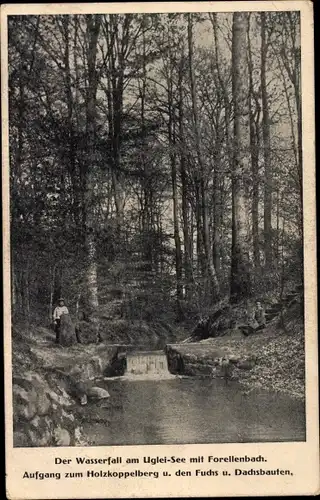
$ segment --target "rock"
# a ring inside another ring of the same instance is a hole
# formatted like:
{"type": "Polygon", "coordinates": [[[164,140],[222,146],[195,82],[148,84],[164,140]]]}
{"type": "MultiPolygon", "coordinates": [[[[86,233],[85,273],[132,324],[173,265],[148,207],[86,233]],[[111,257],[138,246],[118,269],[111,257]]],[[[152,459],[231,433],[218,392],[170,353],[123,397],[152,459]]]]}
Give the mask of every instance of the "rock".
{"type": "Polygon", "coordinates": [[[42,380],[40,376],[36,374],[31,374],[27,372],[24,377],[14,377],[15,385],[14,383],[13,390],[14,402],[17,404],[21,404],[28,407],[28,410],[24,410],[23,413],[26,419],[30,419],[30,414],[34,412],[34,406],[38,415],[45,415],[49,410],[50,406],[50,402],[46,394],[48,387],[45,380],[42,380]]]}
{"type": "Polygon", "coordinates": [[[89,388],[87,392],[87,396],[94,399],[105,399],[110,397],[110,395],[108,391],[102,388],[96,386],[92,386],[94,387],[89,388]]]}
{"type": "Polygon", "coordinates": [[[248,370],[252,370],[254,367],[256,363],[256,359],[254,358],[250,358],[246,360],[244,360],[242,361],[237,364],[237,366],[239,369],[248,370]]]}
{"type": "Polygon", "coordinates": [[[31,403],[36,404],[38,395],[33,386],[31,389],[27,389],[27,390],[19,385],[15,384],[13,386],[13,394],[14,400],[18,403],[24,404],[25,403],[31,403]]]}
{"type": "Polygon", "coordinates": [[[37,402],[36,407],[37,405],[37,414],[40,415],[44,415],[48,413],[50,406],[50,402],[48,398],[44,392],[38,394],[37,402]]]}
{"type": "Polygon", "coordinates": [[[75,327],[72,322],[71,318],[69,314],[62,314],[60,318],[60,344],[63,346],[70,346],[76,343],[77,343],[76,333],[75,331],[75,327]]]}
{"type": "Polygon", "coordinates": [[[44,446],[48,445],[51,441],[51,435],[49,431],[47,430],[46,430],[41,433],[38,440],[38,446],[44,446]]]}
{"type": "Polygon", "coordinates": [[[94,356],[89,361],[80,363],[74,366],[70,372],[70,376],[71,376],[76,380],[80,382],[84,382],[92,380],[102,375],[103,369],[101,360],[98,356],[94,356]]]}
{"type": "Polygon", "coordinates": [[[62,406],[68,406],[72,405],[72,403],[68,394],[64,391],[63,390],[61,395],[58,395],[55,391],[51,390],[48,393],[49,396],[51,400],[58,404],[62,406]]]}
{"type": "Polygon", "coordinates": [[[27,433],[32,446],[37,447],[42,446],[46,446],[51,443],[52,439],[51,433],[50,433],[48,429],[42,429],[35,428],[31,429],[27,429],[27,433]]]}
{"type": "Polygon", "coordinates": [[[241,361],[240,360],[238,357],[230,357],[229,360],[229,362],[236,365],[237,364],[241,361]]]}
{"type": "Polygon", "coordinates": [[[31,397],[29,397],[33,393],[29,392],[29,393],[19,386],[14,385],[13,390],[13,398],[14,416],[14,420],[18,422],[22,420],[23,421],[28,421],[32,419],[36,414],[37,410],[35,402],[33,402],[31,397]]]}
{"type": "Polygon", "coordinates": [[[18,386],[23,388],[26,392],[31,391],[32,391],[34,387],[31,381],[28,376],[28,373],[24,376],[25,377],[13,375],[13,387],[18,386]]]}
{"type": "Polygon", "coordinates": [[[75,446],[85,446],[88,444],[85,439],[83,435],[83,432],[81,427],[76,427],[74,431],[74,442],[75,446]]]}
{"type": "Polygon", "coordinates": [[[243,334],[241,330],[237,328],[231,328],[231,329],[227,331],[225,337],[230,338],[237,339],[235,338],[241,339],[243,338],[243,334]]]}
{"type": "Polygon", "coordinates": [[[234,369],[234,365],[230,363],[229,359],[223,358],[222,357],[220,364],[221,370],[221,374],[225,379],[229,379],[233,376],[232,375],[234,369]]]}
{"type": "Polygon", "coordinates": [[[75,418],[73,414],[65,412],[62,408],[61,413],[62,417],[72,422],[76,421],[75,420],[75,418]]]}
{"type": "Polygon", "coordinates": [[[35,447],[39,445],[39,438],[37,434],[36,430],[27,429],[27,434],[32,446],[36,446],[35,447]]]}
{"type": "MultiPolygon", "coordinates": [[[[77,371],[72,373],[72,377],[71,375],[66,376],[66,381],[67,386],[66,388],[68,392],[67,396],[62,399],[68,399],[68,404],[63,406],[68,406],[73,405],[75,401],[80,402],[87,391],[87,388],[92,386],[92,382],[88,381],[77,380],[82,376],[82,373],[78,373],[77,371]]],[[[60,402],[60,396],[54,400],[60,402]]]]}
{"type": "Polygon", "coordinates": [[[40,420],[41,420],[39,416],[37,415],[30,421],[30,425],[35,428],[39,428],[40,420]]]}
{"type": "Polygon", "coordinates": [[[230,327],[230,321],[228,313],[230,308],[227,306],[218,310],[206,318],[201,319],[193,331],[191,336],[193,340],[202,340],[206,339],[210,337],[218,337],[223,332],[230,327]]]}
{"type": "Polygon", "coordinates": [[[247,324],[248,325],[243,324],[241,325],[239,325],[238,328],[244,336],[248,336],[253,334],[255,331],[255,330],[252,326],[247,324]]]}
{"type": "Polygon", "coordinates": [[[69,432],[66,429],[59,427],[54,430],[53,435],[56,447],[57,446],[69,446],[71,441],[69,432]]]}
{"type": "Polygon", "coordinates": [[[31,443],[28,437],[25,433],[19,431],[13,433],[13,446],[16,447],[29,447],[31,443]]]}

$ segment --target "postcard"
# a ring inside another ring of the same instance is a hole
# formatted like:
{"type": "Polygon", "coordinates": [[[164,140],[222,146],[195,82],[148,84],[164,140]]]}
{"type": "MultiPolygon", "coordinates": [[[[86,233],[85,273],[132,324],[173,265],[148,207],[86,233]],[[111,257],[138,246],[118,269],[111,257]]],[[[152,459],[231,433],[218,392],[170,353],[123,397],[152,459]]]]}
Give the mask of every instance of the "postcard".
{"type": "Polygon", "coordinates": [[[7,498],[18,500],[57,499],[261,496],[313,495],[319,492],[319,445],[316,246],[313,4],[307,1],[9,4],[1,6],[2,136],[5,385],[7,498]]]}

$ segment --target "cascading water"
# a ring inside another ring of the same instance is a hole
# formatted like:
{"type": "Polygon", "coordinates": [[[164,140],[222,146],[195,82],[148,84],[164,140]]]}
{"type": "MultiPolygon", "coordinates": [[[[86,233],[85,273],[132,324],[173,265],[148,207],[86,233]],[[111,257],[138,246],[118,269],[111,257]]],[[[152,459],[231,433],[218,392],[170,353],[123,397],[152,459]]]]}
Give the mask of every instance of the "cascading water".
{"type": "Polygon", "coordinates": [[[169,373],[166,354],[162,351],[141,351],[139,352],[128,353],[126,357],[126,368],[125,377],[128,378],[137,380],[137,378],[142,379],[157,378],[155,379],[164,378],[176,378],[169,373]]]}

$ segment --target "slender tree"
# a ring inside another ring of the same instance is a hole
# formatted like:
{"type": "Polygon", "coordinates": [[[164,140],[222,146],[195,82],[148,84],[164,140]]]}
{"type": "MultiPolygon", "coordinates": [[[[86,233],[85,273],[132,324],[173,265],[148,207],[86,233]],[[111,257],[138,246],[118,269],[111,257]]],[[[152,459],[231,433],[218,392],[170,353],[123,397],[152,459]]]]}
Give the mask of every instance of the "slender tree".
{"type": "Polygon", "coordinates": [[[96,150],[96,98],[98,81],[97,80],[96,62],[98,39],[101,23],[101,15],[86,15],[87,27],[87,41],[88,45],[87,52],[88,78],[88,83],[86,105],[86,121],[87,155],[86,174],[85,197],[85,239],[88,263],[86,272],[87,298],[89,307],[95,309],[98,305],[97,261],[96,252],[95,216],[93,202],[95,185],[94,178],[94,170],[96,166],[97,159],[96,150]]]}
{"type": "MultiPolygon", "coordinates": [[[[220,295],[220,289],[218,280],[212,257],[212,248],[210,244],[207,192],[206,179],[206,172],[202,149],[200,129],[200,124],[198,112],[196,82],[194,72],[194,59],[193,54],[194,50],[193,43],[193,36],[192,15],[188,13],[188,48],[189,70],[191,91],[192,109],[195,140],[198,165],[199,172],[197,178],[197,192],[198,202],[201,208],[200,210],[198,209],[202,216],[203,229],[202,229],[207,273],[210,281],[210,286],[213,300],[217,300],[220,295]]],[[[201,231],[200,226],[197,231],[201,231]]]]}
{"type": "Polygon", "coordinates": [[[267,60],[268,48],[266,24],[266,13],[262,11],[260,15],[261,19],[261,86],[262,108],[262,124],[263,146],[264,170],[265,179],[264,180],[264,241],[265,263],[266,268],[271,269],[273,261],[272,250],[272,175],[271,152],[269,100],[267,90],[267,60]]]}
{"type": "Polygon", "coordinates": [[[184,262],[184,267],[186,290],[186,296],[187,300],[190,300],[192,296],[192,291],[194,284],[192,254],[192,241],[190,224],[189,220],[190,206],[188,198],[189,188],[188,181],[185,149],[184,116],[184,90],[183,83],[184,79],[185,57],[184,50],[182,47],[179,67],[178,88],[179,97],[178,108],[178,123],[180,147],[180,167],[181,189],[181,205],[183,225],[184,262]]]}
{"type": "Polygon", "coordinates": [[[261,109],[259,96],[254,86],[253,74],[254,70],[250,34],[250,17],[249,19],[247,40],[248,38],[248,55],[249,77],[249,102],[250,136],[251,157],[252,173],[252,202],[251,206],[252,218],[252,232],[253,254],[254,265],[256,270],[259,270],[260,266],[260,251],[259,218],[259,157],[260,135],[260,113],[261,109]]]}
{"type": "Polygon", "coordinates": [[[248,14],[244,12],[235,12],[233,16],[232,39],[232,85],[234,109],[234,158],[232,178],[232,243],[230,299],[233,304],[249,297],[252,292],[250,275],[249,242],[248,228],[249,214],[248,201],[247,197],[251,171],[250,150],[249,107],[248,99],[249,95],[249,81],[248,72],[247,49],[248,14]]]}

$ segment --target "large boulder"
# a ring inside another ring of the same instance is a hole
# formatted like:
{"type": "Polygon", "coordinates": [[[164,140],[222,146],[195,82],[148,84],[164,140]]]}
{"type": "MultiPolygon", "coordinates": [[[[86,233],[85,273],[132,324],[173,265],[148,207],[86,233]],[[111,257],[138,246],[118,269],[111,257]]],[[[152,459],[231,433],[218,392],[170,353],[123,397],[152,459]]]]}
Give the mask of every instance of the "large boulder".
{"type": "Polygon", "coordinates": [[[93,356],[87,361],[80,361],[74,364],[74,366],[69,370],[69,374],[75,381],[79,382],[83,382],[93,380],[98,377],[103,373],[103,365],[102,356],[93,356]]]}
{"type": "Polygon", "coordinates": [[[77,343],[77,339],[74,325],[69,314],[63,314],[60,318],[60,344],[63,346],[70,346],[76,343],[77,343]]]}
{"type": "Polygon", "coordinates": [[[17,423],[31,420],[37,413],[37,408],[36,404],[37,396],[35,390],[33,389],[29,392],[22,387],[15,384],[13,387],[14,414],[14,423],[17,423]]]}
{"type": "Polygon", "coordinates": [[[87,396],[93,399],[98,399],[98,400],[102,399],[106,399],[110,397],[110,395],[108,391],[102,388],[97,386],[92,386],[94,387],[89,387],[87,391],[87,396]]]}
{"type": "Polygon", "coordinates": [[[230,306],[226,306],[219,309],[212,314],[207,317],[200,320],[193,331],[191,337],[191,341],[196,341],[223,336],[231,329],[235,327],[235,322],[233,318],[231,313],[232,311],[230,306]]]}
{"type": "Polygon", "coordinates": [[[13,379],[13,438],[15,447],[21,447],[62,446],[77,445],[79,442],[79,432],[82,430],[78,428],[76,436],[76,422],[73,413],[75,411],[77,401],[72,398],[70,392],[67,393],[61,385],[65,386],[65,381],[61,379],[60,374],[36,373],[26,370],[21,370],[19,374],[14,374],[13,379]]]}
{"type": "Polygon", "coordinates": [[[57,427],[53,432],[53,437],[54,445],[57,446],[69,446],[71,441],[70,435],[68,431],[65,429],[61,427],[57,427]]]}
{"type": "Polygon", "coordinates": [[[97,386],[95,386],[93,380],[86,379],[81,381],[74,371],[72,375],[64,375],[63,383],[73,400],[82,405],[86,405],[89,399],[97,400],[110,398],[110,395],[107,390],[97,386]]]}

